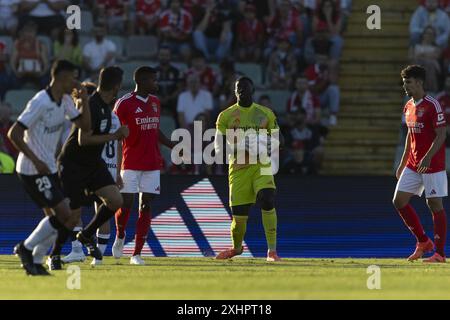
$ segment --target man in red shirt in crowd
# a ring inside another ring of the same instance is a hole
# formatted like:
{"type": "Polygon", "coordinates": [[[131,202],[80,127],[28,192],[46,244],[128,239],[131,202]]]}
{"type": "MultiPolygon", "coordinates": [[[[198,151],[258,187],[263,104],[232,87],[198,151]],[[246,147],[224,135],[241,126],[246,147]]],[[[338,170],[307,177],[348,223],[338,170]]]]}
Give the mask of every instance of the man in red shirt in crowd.
{"type": "Polygon", "coordinates": [[[426,253],[433,251],[436,245],[436,253],[423,262],[441,263],[445,262],[446,220],[446,214],[443,207],[442,198],[447,196],[447,177],[445,169],[445,154],[446,122],[444,113],[438,101],[425,93],[423,86],[426,75],[425,69],[417,65],[410,65],[401,72],[404,88],[407,95],[412,98],[406,104],[403,111],[408,129],[403,157],[396,173],[398,181],[393,200],[394,205],[406,225],[417,239],[417,244],[414,252],[407,260],[412,261],[419,259],[426,253]],[[425,233],[418,216],[414,209],[409,203],[412,196],[416,195],[421,196],[424,190],[427,204],[433,216],[434,230],[434,243],[425,233]]]}
{"type": "Polygon", "coordinates": [[[157,25],[158,27],[159,16],[161,13],[162,8],[160,0],[136,0],[136,28],[139,34],[143,34],[156,33],[157,25]]]}
{"type": "Polygon", "coordinates": [[[114,110],[120,120],[121,124],[129,127],[129,136],[123,140],[121,175],[123,182],[122,194],[124,202],[123,207],[116,212],[116,238],[112,248],[113,256],[118,259],[122,256],[125,237],[125,230],[133,204],[136,193],[139,193],[139,215],[136,226],[135,245],[134,251],[129,264],[145,264],[140,255],[150,227],[151,219],[151,202],[160,192],[160,170],[162,166],[162,158],[159,147],[159,142],[172,149],[174,145],[160,130],[160,101],[154,94],[158,91],[157,76],[157,70],[150,67],[144,66],[138,68],[133,75],[136,86],[135,91],[127,94],[117,101],[114,110]]]}

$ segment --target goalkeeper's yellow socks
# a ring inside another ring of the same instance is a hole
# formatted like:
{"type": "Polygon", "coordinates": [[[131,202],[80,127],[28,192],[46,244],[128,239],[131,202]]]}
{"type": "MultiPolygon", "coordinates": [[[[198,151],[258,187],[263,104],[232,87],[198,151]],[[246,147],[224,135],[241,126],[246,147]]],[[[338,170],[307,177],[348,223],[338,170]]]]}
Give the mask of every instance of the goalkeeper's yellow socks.
{"type": "Polygon", "coordinates": [[[266,237],[267,244],[269,250],[276,250],[277,238],[277,220],[276,209],[274,208],[271,210],[261,210],[262,212],[262,219],[266,237]]]}
{"type": "Polygon", "coordinates": [[[233,214],[233,219],[231,225],[231,235],[233,244],[233,248],[239,251],[240,251],[242,247],[242,243],[246,232],[248,216],[234,216],[233,214]]]}

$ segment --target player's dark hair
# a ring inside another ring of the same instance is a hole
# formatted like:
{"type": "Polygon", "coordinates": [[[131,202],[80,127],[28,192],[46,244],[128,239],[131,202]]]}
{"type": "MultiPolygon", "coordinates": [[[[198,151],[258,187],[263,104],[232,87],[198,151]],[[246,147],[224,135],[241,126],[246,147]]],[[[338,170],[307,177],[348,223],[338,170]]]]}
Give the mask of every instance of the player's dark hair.
{"type": "Polygon", "coordinates": [[[157,70],[155,68],[148,66],[142,66],[138,68],[137,68],[134,73],[134,81],[138,84],[142,83],[148,76],[153,74],[157,74],[157,70]]]}
{"type": "Polygon", "coordinates": [[[254,87],[254,83],[253,83],[252,79],[246,76],[240,76],[236,81],[236,82],[240,82],[245,80],[249,82],[251,82],[249,83],[253,86],[251,87],[254,87]]]}
{"type": "Polygon", "coordinates": [[[410,65],[401,71],[401,77],[407,79],[412,78],[420,80],[424,82],[425,82],[426,76],[426,72],[425,68],[419,65],[410,65]]]}
{"type": "Polygon", "coordinates": [[[66,72],[65,71],[69,72],[73,72],[77,70],[77,68],[74,64],[67,60],[57,60],[53,62],[51,69],[51,75],[53,78],[55,77],[62,72],[66,72]]]}
{"type": "Polygon", "coordinates": [[[101,69],[99,77],[98,86],[101,91],[109,91],[113,90],[116,86],[120,86],[122,82],[123,76],[123,71],[120,67],[116,66],[112,66],[101,69]]]}

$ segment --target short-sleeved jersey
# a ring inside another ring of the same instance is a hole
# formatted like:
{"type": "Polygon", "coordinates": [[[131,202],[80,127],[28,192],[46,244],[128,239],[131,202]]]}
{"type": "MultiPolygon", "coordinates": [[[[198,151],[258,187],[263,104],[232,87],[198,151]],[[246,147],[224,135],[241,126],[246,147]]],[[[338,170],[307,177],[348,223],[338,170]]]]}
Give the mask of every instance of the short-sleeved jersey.
{"type": "Polygon", "coordinates": [[[122,170],[132,170],[147,171],[160,170],[162,166],[162,159],[159,147],[160,109],[160,101],[155,95],[150,95],[145,98],[139,96],[134,92],[125,95],[117,101],[114,111],[119,118],[122,125],[128,126],[129,130],[129,136],[122,140],[122,170]]]}
{"type": "MultiPolygon", "coordinates": [[[[254,129],[258,133],[259,129],[267,129],[267,134],[271,134],[272,130],[279,129],[274,113],[268,108],[255,103],[254,103],[249,107],[242,107],[237,104],[233,105],[220,113],[217,119],[216,128],[222,135],[227,135],[227,129],[242,129],[244,132],[250,129],[254,129]]],[[[270,166],[270,164],[264,165],[260,163],[252,164],[237,164],[236,155],[230,154],[229,165],[229,173],[230,175],[237,170],[253,165],[264,166],[270,166]]]]}
{"type": "MultiPolygon", "coordinates": [[[[63,163],[66,161],[72,162],[82,166],[91,167],[97,166],[102,160],[101,155],[105,144],[87,145],[80,146],[78,142],[79,128],[73,127],[71,132],[63,147],[59,160],[63,163]]],[[[111,106],[104,102],[98,92],[96,92],[91,96],[89,98],[89,105],[91,117],[91,130],[93,135],[104,135],[109,133],[111,126],[111,106]]]]}
{"type": "MultiPolygon", "coordinates": [[[[102,157],[111,173],[112,173],[116,170],[117,166],[117,162],[118,140],[113,140],[106,143],[104,148],[102,152],[102,157]]],[[[116,114],[112,112],[111,127],[109,133],[113,134],[115,132],[121,127],[120,121],[116,114]]],[[[114,173],[113,177],[117,176],[114,173]]]]}
{"type": "MultiPolygon", "coordinates": [[[[407,102],[404,108],[404,113],[407,126],[411,141],[411,146],[406,166],[412,170],[417,171],[418,165],[430,148],[436,136],[435,129],[441,127],[445,127],[446,125],[445,115],[438,101],[428,95],[416,103],[415,104],[413,98],[407,102]]],[[[445,144],[443,144],[439,150],[434,156],[431,161],[430,168],[427,173],[439,172],[445,170],[445,144]]]]}
{"type": "MultiPolygon", "coordinates": [[[[56,159],[55,153],[62,134],[64,123],[66,119],[73,121],[80,117],[80,113],[76,108],[72,99],[69,95],[63,95],[60,104],[55,101],[51,93],[50,87],[37,93],[28,103],[25,109],[16,121],[25,129],[24,141],[37,157],[47,165],[53,175],[57,170],[56,159]]],[[[24,175],[37,175],[38,173],[32,162],[21,151],[17,161],[17,172],[24,175]]]]}

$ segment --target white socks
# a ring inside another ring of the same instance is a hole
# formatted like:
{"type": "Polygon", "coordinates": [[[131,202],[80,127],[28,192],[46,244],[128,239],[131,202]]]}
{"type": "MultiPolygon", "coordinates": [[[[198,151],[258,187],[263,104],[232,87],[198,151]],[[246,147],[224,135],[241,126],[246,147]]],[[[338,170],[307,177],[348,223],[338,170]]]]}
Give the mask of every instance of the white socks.
{"type": "Polygon", "coordinates": [[[52,226],[49,220],[49,217],[46,217],[42,219],[38,225],[30,235],[24,242],[24,244],[25,248],[29,250],[33,250],[37,245],[45,240],[54,234],[57,234],[57,230],[52,226]]]}

